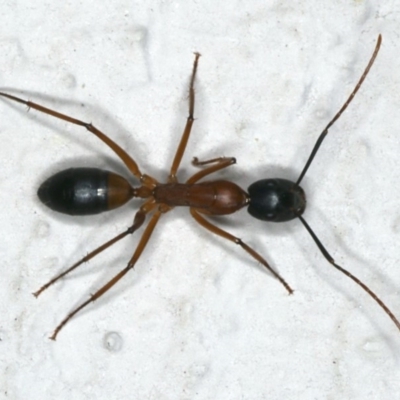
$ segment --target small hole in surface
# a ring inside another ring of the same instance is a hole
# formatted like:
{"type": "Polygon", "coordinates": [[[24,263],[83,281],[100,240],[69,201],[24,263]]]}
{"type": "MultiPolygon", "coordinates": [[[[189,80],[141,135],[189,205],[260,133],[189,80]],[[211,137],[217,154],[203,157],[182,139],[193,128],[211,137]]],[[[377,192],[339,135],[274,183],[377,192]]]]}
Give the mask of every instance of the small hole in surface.
{"type": "Polygon", "coordinates": [[[104,347],[111,352],[118,352],[121,350],[123,343],[122,337],[116,332],[109,332],[104,336],[103,343],[104,347]]]}

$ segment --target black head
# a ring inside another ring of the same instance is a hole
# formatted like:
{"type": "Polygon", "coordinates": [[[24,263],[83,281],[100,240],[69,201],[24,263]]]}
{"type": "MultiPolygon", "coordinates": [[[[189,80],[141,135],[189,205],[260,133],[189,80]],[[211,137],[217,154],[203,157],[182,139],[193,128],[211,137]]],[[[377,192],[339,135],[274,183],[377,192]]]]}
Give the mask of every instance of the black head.
{"type": "Polygon", "coordinates": [[[306,200],[304,190],[293,182],[283,179],[264,179],[254,183],[247,189],[250,197],[250,202],[248,208],[248,212],[254,217],[261,220],[275,222],[282,222],[291,220],[296,218],[304,212],[306,205],[306,200]]]}

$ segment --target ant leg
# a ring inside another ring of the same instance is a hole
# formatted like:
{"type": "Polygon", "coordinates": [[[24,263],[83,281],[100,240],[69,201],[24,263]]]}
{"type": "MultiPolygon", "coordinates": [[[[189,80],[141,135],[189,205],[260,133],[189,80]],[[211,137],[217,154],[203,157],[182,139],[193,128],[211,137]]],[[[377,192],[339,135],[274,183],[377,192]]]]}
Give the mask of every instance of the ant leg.
{"type": "Polygon", "coordinates": [[[373,298],[384,311],[391,319],[400,331],[400,323],[389,308],[385,304],[371,289],[356,277],[348,271],[342,267],[336,264],[334,260],[322,244],[316,235],[308,224],[302,216],[298,215],[298,217],[306,229],[309,233],[324,257],[331,265],[351,279],[373,298]]]}
{"type": "Polygon", "coordinates": [[[267,262],[264,258],[240,239],[212,224],[203,217],[194,209],[194,208],[190,208],[190,212],[193,218],[202,226],[206,229],[217,235],[222,237],[238,245],[255,259],[259,262],[271,272],[282,284],[289,293],[289,294],[293,294],[293,290],[288,284],[267,262]]]}
{"type": "Polygon", "coordinates": [[[147,204],[145,203],[135,215],[133,225],[126,230],[100,246],[88,254],[73,265],[65,271],[56,276],[46,283],[40,289],[33,293],[34,296],[37,297],[45,290],[54,283],[68,274],[84,263],[87,262],[128,235],[128,234],[132,234],[138,229],[139,229],[144,222],[147,213],[152,210],[155,206],[154,199],[152,204],[147,204]]]}
{"type": "Polygon", "coordinates": [[[24,100],[18,97],[8,94],[0,92],[0,96],[10,99],[10,100],[24,104],[29,108],[32,108],[38,111],[52,116],[70,123],[84,127],[96,136],[106,144],[109,148],[113,150],[131,172],[135,176],[140,180],[142,178],[142,174],[136,162],[117,144],[106,135],[99,130],[90,123],[87,123],[43,106],[33,102],[24,100]]]}
{"type": "Polygon", "coordinates": [[[89,304],[93,302],[99,298],[111,288],[120,280],[126,275],[128,271],[132,269],[140,257],[149,240],[158,221],[160,217],[165,211],[161,211],[159,208],[153,215],[149,222],[131,259],[125,268],[123,269],[116,275],[98,290],[93,294],[92,294],[88,300],[84,302],[67,315],[65,319],[56,327],[50,339],[55,341],[59,332],[67,323],[72,317],[89,304]]]}
{"type": "Polygon", "coordinates": [[[176,174],[178,169],[187,145],[191,130],[194,120],[194,109],[195,101],[194,82],[198,65],[198,61],[200,54],[196,52],[195,57],[189,89],[189,114],[187,118],[187,122],[178,147],[172,164],[169,176],[169,183],[177,182],[176,174]]]}
{"type": "Polygon", "coordinates": [[[195,174],[187,180],[186,184],[192,184],[198,181],[208,175],[220,170],[228,167],[236,163],[236,159],[233,157],[221,157],[205,161],[199,161],[196,156],[191,163],[196,166],[200,166],[208,164],[216,164],[209,167],[195,174]]]}

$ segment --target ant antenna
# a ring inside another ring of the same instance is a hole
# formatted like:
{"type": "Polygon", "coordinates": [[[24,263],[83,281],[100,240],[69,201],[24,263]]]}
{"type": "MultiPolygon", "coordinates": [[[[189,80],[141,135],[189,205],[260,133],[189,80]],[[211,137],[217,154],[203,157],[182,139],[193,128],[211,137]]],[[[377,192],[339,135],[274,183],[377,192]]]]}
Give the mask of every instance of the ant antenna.
{"type": "Polygon", "coordinates": [[[335,263],[335,261],[322,244],[316,235],[308,224],[300,214],[298,217],[302,223],[313,239],[319,249],[328,262],[341,272],[351,279],[369,294],[379,305],[384,311],[391,319],[400,331],[400,323],[394,315],[390,310],[384,303],[372,290],[356,277],[348,271],[342,267],[335,263]]]}
{"type": "MultiPolygon", "coordinates": [[[[339,119],[341,115],[346,109],[351,102],[363,83],[371,68],[375,60],[380,48],[382,40],[381,34],[379,35],[377,41],[374,51],[369,62],[357,84],[347,100],[333,118],[327,125],[318,138],[310,155],[295,185],[298,187],[306,173],[318,150],[323,140],[324,140],[328,133],[329,128],[339,119]]],[[[385,304],[372,290],[356,277],[347,270],[335,263],[334,259],[331,256],[308,224],[300,214],[296,214],[314,241],[324,257],[331,265],[351,279],[373,298],[384,311],[391,319],[400,331],[400,322],[385,304]]]]}
{"type": "Polygon", "coordinates": [[[320,135],[306,163],[303,170],[300,175],[295,185],[298,186],[302,180],[315,156],[323,140],[324,140],[328,133],[329,128],[336,122],[351,102],[358,91],[370,70],[375,60],[381,45],[382,39],[381,35],[379,35],[376,44],[375,49],[369,62],[355,88],[341,108],[325,128],[320,135]]]}

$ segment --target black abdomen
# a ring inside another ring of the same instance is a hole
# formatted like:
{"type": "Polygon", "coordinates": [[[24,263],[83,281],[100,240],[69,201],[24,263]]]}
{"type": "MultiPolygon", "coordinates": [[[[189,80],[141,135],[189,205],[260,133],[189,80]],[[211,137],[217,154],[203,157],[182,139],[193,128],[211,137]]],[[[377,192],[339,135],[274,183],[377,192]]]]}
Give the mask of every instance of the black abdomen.
{"type": "Polygon", "coordinates": [[[131,198],[133,194],[133,190],[124,178],[109,171],[93,168],[71,168],[55,174],[44,182],[38,189],[38,196],[42,203],[55,211],[71,215],[92,215],[115,208],[123,204],[131,198]]]}

